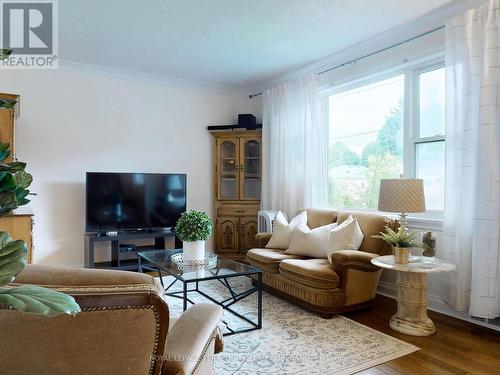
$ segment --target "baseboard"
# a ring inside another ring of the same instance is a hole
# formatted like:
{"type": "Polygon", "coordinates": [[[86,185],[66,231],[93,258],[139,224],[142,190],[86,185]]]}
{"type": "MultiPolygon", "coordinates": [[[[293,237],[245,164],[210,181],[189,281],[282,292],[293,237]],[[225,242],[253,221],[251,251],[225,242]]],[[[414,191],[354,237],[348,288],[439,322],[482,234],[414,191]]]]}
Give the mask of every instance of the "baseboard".
{"type": "MultiPolygon", "coordinates": [[[[436,312],[458,319],[465,321],[500,332],[500,327],[496,325],[488,323],[472,318],[464,311],[458,311],[448,306],[442,298],[434,295],[428,294],[428,310],[436,312]]],[[[396,299],[397,291],[396,285],[382,281],[380,282],[376,293],[393,299],[396,299]]]]}

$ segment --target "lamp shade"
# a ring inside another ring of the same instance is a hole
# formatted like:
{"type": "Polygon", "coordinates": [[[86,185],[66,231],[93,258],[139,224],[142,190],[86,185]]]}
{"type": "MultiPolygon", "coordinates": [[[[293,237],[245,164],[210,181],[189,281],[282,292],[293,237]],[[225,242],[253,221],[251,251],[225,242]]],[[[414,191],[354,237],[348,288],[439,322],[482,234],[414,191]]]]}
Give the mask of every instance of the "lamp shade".
{"type": "Polygon", "coordinates": [[[382,179],[380,183],[380,188],[378,206],[378,211],[405,213],[412,213],[425,212],[425,200],[423,183],[423,179],[400,179],[382,179]]]}

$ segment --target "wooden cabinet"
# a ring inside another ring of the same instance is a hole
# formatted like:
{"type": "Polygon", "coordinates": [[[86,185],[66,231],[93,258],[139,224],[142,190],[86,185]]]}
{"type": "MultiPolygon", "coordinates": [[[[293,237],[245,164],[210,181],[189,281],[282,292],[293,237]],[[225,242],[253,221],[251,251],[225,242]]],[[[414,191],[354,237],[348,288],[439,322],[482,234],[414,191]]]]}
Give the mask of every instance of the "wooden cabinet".
{"type": "Polygon", "coordinates": [[[239,241],[240,249],[245,252],[252,248],[256,247],[257,245],[255,237],[257,233],[257,216],[253,217],[240,217],[239,230],[240,228],[239,241]]]}
{"type": "Polygon", "coordinates": [[[255,235],[257,231],[257,216],[260,206],[262,170],[262,153],[261,130],[255,131],[229,131],[211,132],[215,140],[215,177],[216,181],[215,196],[216,219],[215,224],[215,252],[222,253],[229,258],[244,260],[248,249],[256,246],[255,235]]]}
{"type": "Polygon", "coordinates": [[[237,253],[239,249],[238,250],[239,217],[229,217],[221,216],[216,218],[216,235],[217,251],[222,252],[237,253]]]}
{"type": "Polygon", "coordinates": [[[33,223],[33,218],[31,214],[12,214],[12,215],[5,217],[0,218],[0,231],[4,231],[8,232],[12,239],[17,240],[21,240],[25,241],[28,251],[28,258],[27,256],[28,263],[32,263],[33,247],[32,233],[33,223]]]}

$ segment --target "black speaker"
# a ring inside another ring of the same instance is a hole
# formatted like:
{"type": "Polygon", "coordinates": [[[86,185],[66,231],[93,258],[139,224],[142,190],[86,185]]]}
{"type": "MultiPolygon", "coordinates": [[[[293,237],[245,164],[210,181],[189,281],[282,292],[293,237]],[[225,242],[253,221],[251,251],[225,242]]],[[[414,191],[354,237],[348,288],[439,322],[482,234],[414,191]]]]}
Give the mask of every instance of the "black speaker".
{"type": "Polygon", "coordinates": [[[254,115],[250,114],[238,114],[238,125],[246,127],[246,129],[251,130],[255,130],[256,128],[256,118],[254,115]]]}

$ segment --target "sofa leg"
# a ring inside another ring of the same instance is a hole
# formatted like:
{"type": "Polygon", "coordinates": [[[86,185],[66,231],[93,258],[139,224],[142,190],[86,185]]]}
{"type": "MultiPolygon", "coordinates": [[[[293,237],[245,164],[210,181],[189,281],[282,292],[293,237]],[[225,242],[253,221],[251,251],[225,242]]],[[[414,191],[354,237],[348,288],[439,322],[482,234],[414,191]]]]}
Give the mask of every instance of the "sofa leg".
{"type": "Polygon", "coordinates": [[[320,317],[324,319],[331,319],[334,315],[335,314],[327,313],[319,313],[320,317]]]}

